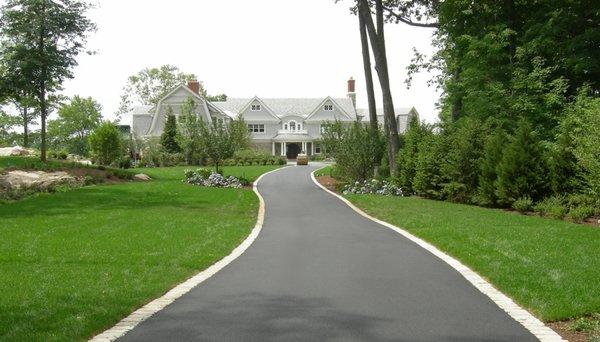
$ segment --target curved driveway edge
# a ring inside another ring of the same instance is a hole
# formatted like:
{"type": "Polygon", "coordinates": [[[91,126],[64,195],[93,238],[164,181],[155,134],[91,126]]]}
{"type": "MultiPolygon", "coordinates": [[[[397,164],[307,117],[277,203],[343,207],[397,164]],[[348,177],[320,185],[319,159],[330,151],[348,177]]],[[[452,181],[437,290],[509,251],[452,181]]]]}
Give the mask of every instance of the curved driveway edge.
{"type": "Polygon", "coordinates": [[[371,216],[356,206],[346,198],[328,189],[317,181],[315,177],[316,170],[311,173],[311,179],[318,187],[341,200],[360,215],[394,231],[402,235],[445,262],[459,273],[478,290],[487,296],[497,305],[515,320],[521,324],[542,342],[565,341],[563,338],[526,310],[521,307],[510,298],[497,289],[478,274],[466,266],[456,259],[441,251],[431,244],[419,238],[405,230],[389,223],[371,216]]]}
{"type": "Polygon", "coordinates": [[[264,177],[257,186],[265,202],[264,224],[252,247],[225,268],[137,326],[118,340],[127,341],[403,341],[537,341],[537,337],[506,313],[445,262],[411,240],[360,215],[338,199],[323,191],[311,180],[311,172],[317,168],[313,165],[286,168],[264,177]]]}
{"type": "Polygon", "coordinates": [[[282,170],[284,167],[267,172],[258,177],[253,184],[253,190],[259,200],[259,206],[256,224],[246,239],[224,258],[171,289],[167,293],[138,309],[112,327],[90,339],[90,341],[96,342],[105,341],[113,341],[124,335],[145,320],[157,312],[161,310],[218,272],[245,252],[248,248],[257,238],[263,226],[265,211],[265,202],[257,187],[261,179],[268,174],[282,170]]]}

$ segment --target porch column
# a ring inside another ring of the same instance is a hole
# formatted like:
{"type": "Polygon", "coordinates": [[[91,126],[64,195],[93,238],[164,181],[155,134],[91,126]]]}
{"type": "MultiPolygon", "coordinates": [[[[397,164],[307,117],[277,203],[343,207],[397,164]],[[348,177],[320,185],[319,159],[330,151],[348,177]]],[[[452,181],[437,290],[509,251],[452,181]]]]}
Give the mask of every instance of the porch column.
{"type": "Polygon", "coordinates": [[[281,142],[281,156],[285,156],[286,154],[286,144],[285,142],[281,142]]]}
{"type": "Polygon", "coordinates": [[[272,142],[272,155],[275,155],[276,151],[275,146],[275,142],[272,142]]]}

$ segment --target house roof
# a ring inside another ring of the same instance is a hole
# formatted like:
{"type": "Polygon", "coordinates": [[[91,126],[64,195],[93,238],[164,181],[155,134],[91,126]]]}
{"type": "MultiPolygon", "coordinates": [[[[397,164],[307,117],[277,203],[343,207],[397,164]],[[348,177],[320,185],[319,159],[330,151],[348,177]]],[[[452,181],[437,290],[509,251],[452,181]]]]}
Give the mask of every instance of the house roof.
{"type": "MultiPolygon", "coordinates": [[[[407,115],[415,108],[413,107],[395,107],[394,110],[396,116],[401,115],[407,115]]],[[[362,121],[368,121],[369,119],[369,114],[368,109],[361,108],[357,108],[356,111],[358,115],[362,116],[362,121]]],[[[379,116],[383,116],[383,108],[376,108],[377,115],[379,116]]]]}
{"type": "MultiPolygon", "coordinates": [[[[302,117],[307,117],[323,102],[324,98],[259,98],[277,117],[281,118],[287,116],[294,115],[302,117]]],[[[227,101],[210,102],[219,108],[224,112],[238,114],[253,98],[227,98],[227,101]]],[[[352,101],[348,98],[335,98],[332,100],[351,117],[354,118],[356,115],[352,101]]]]}

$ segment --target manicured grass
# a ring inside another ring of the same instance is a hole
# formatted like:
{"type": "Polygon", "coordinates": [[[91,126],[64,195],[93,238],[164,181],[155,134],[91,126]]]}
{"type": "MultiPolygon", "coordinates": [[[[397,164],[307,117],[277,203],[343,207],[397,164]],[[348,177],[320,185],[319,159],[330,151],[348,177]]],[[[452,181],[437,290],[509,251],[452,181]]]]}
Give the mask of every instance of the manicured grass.
{"type": "MultiPolygon", "coordinates": [[[[253,183],[261,174],[282,167],[278,165],[265,165],[263,166],[229,166],[223,167],[223,173],[226,177],[232,175],[238,177],[244,177],[253,183]]],[[[139,173],[144,173],[154,178],[161,179],[176,179],[183,180],[183,174],[185,169],[195,169],[199,167],[191,166],[177,166],[175,167],[145,168],[131,169],[132,172],[139,173]]]]}
{"type": "MultiPolygon", "coordinates": [[[[84,340],[111,326],[137,308],[166,292],[170,288],[225,256],[248,235],[256,221],[258,199],[251,190],[206,188],[183,184],[183,168],[143,169],[155,179],[151,182],[130,182],[114,185],[90,186],[63,193],[44,194],[17,202],[0,205],[0,340],[84,340]]],[[[240,167],[226,169],[227,173],[255,178],[261,173],[277,167],[240,167]]]]}
{"type": "Polygon", "coordinates": [[[400,198],[371,195],[347,195],[348,199],[371,215],[403,228],[432,244],[456,258],[490,281],[495,286],[541,319],[548,321],[577,317],[600,311],[600,228],[532,216],[526,216],[505,211],[417,198],[400,198]]]}
{"type": "Polygon", "coordinates": [[[333,168],[331,165],[329,165],[315,171],[314,176],[315,174],[315,177],[327,176],[331,176],[331,175],[333,168]]]}

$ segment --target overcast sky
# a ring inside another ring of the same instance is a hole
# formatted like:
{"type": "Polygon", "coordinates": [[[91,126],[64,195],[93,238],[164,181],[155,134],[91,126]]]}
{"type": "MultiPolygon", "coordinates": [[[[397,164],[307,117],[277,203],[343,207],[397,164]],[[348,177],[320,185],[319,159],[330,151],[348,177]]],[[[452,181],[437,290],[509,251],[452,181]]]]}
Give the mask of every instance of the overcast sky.
{"type": "MultiPolygon", "coordinates": [[[[102,104],[104,117],[112,118],[118,106],[120,94],[128,76],[144,68],[169,64],[177,66],[184,72],[196,74],[210,94],[224,93],[231,97],[250,97],[255,95],[265,97],[345,97],[347,79],[352,76],[356,81],[358,107],[366,107],[365,89],[357,18],[349,13],[349,0],[337,4],[332,0],[232,0],[224,1],[202,0],[100,0],[96,8],[88,13],[99,29],[90,36],[88,47],[98,53],[91,56],[81,54],[74,78],[65,84],[65,95],[91,96],[102,104]]],[[[427,87],[426,82],[431,76],[423,73],[416,78],[410,90],[405,86],[406,66],[410,63],[413,47],[430,54],[432,30],[390,23],[386,27],[386,37],[391,83],[395,107],[415,106],[424,120],[431,122],[437,119],[436,103],[439,95],[434,88],[427,87]]],[[[377,98],[381,103],[378,91],[377,98]]]]}

